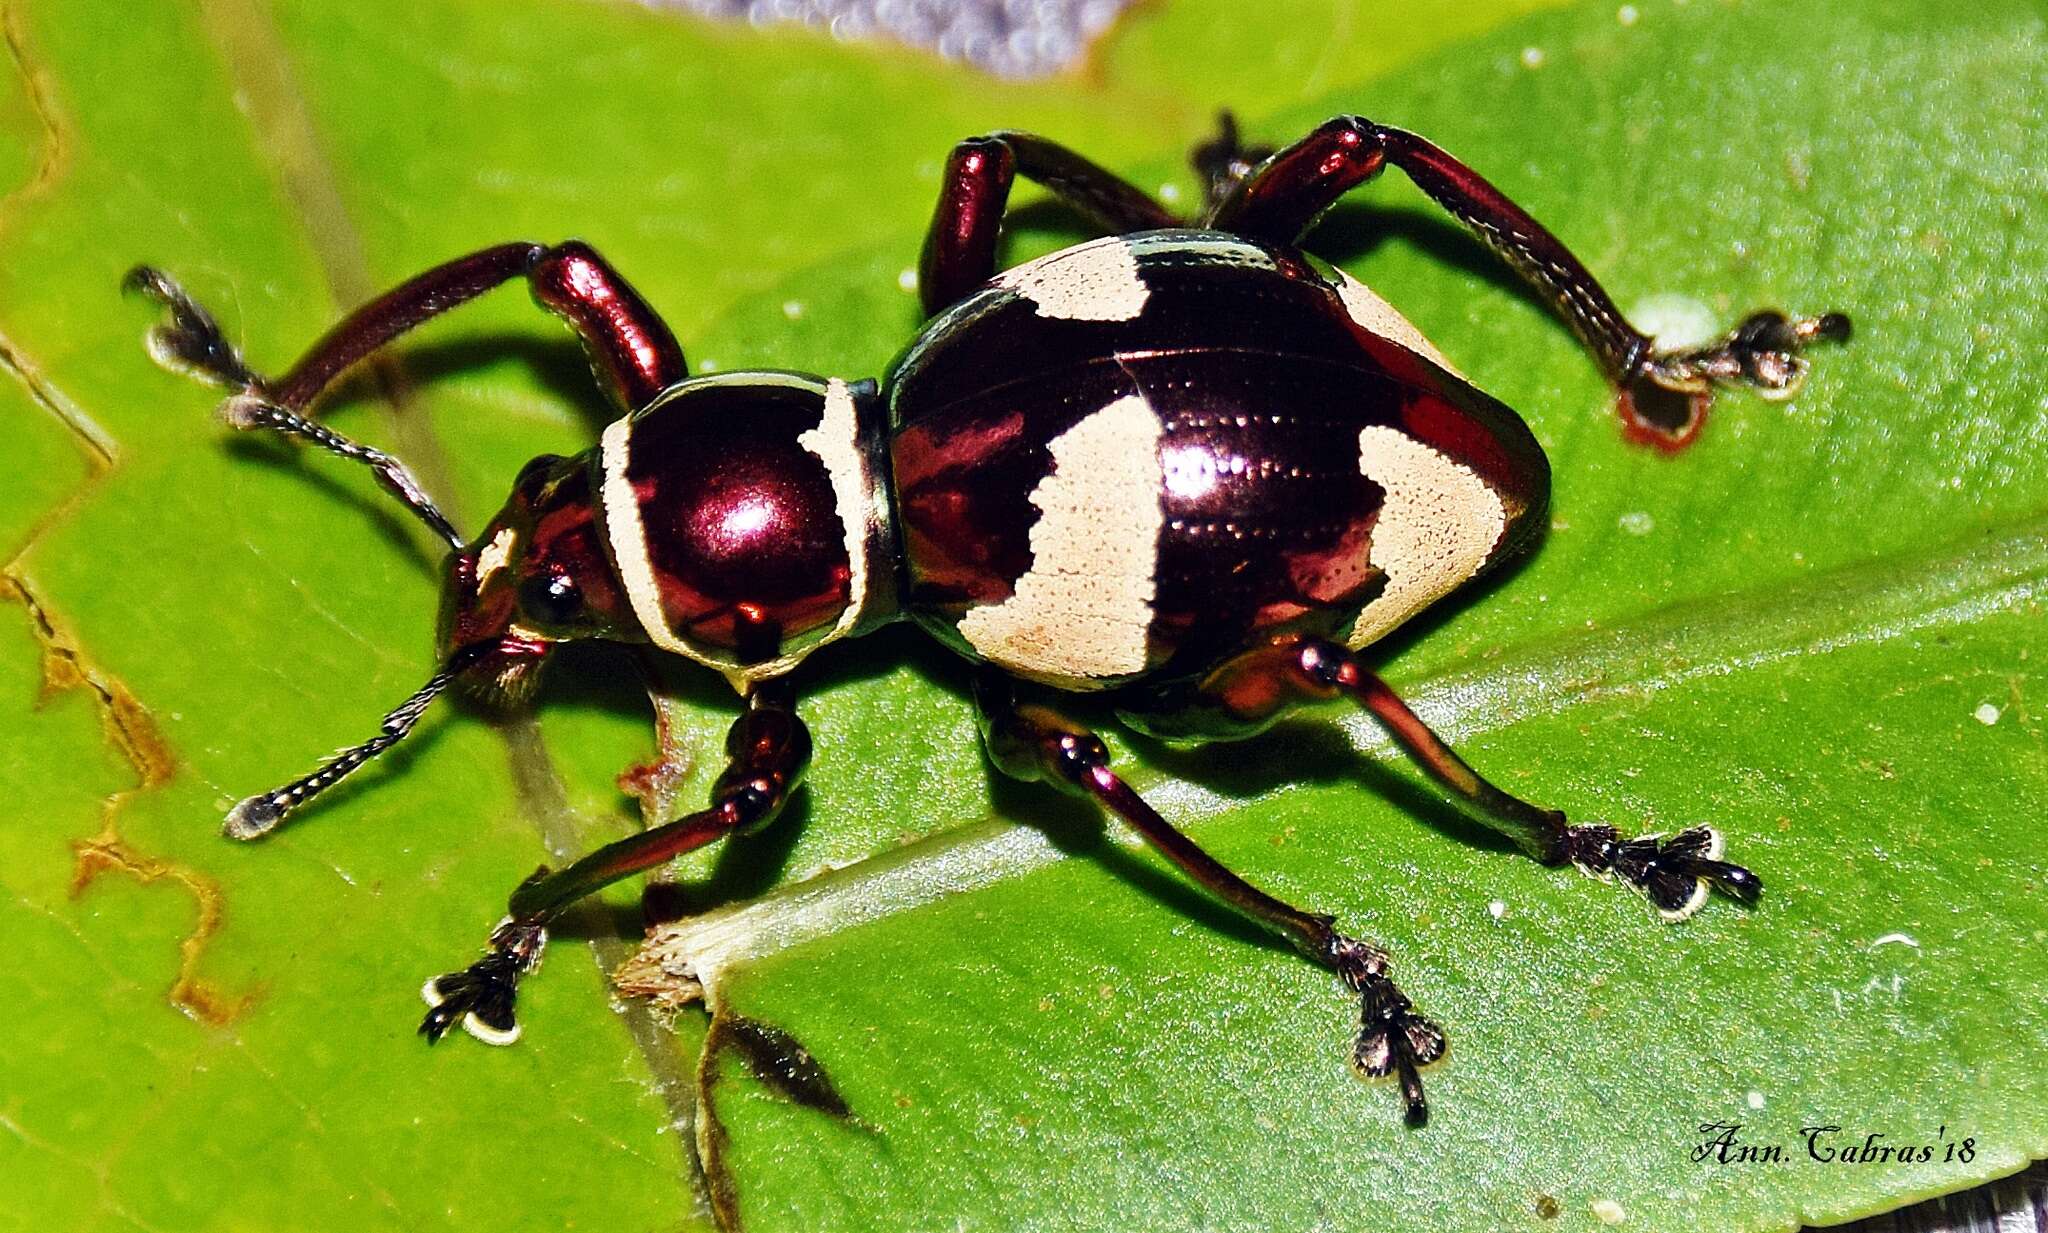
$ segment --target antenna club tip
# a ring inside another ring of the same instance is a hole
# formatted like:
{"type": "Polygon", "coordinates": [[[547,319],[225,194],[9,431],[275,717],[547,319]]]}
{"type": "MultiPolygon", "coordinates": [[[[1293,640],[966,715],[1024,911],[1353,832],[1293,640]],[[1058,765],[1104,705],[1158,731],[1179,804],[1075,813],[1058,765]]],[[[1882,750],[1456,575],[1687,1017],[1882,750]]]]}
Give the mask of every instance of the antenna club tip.
{"type": "Polygon", "coordinates": [[[246,431],[267,427],[271,424],[269,413],[273,405],[257,394],[244,392],[230,396],[221,403],[216,413],[218,419],[224,424],[234,429],[246,431]]]}
{"type": "Polygon", "coordinates": [[[230,838],[243,841],[254,840],[267,834],[282,821],[286,811],[269,795],[257,795],[241,801],[227,814],[222,827],[223,834],[230,838]]]}

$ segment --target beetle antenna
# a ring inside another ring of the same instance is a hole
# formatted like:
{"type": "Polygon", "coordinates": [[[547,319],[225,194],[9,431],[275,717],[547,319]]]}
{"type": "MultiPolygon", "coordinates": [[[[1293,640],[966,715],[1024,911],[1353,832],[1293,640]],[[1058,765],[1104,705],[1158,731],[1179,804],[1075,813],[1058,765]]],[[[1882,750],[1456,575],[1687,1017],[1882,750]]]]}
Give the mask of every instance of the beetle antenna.
{"type": "Polygon", "coordinates": [[[227,815],[222,827],[224,835],[239,840],[252,840],[268,834],[291,812],[406,737],[430,703],[464,672],[500,645],[494,641],[475,643],[455,652],[435,675],[383,719],[379,735],[340,752],[307,775],[271,791],[243,799],[227,815]]]}
{"type": "Polygon", "coordinates": [[[162,305],[167,319],[146,333],[150,354],[164,367],[238,390],[221,405],[218,415],[230,426],[240,430],[269,430],[303,438],[337,455],[370,465],[381,485],[459,552],[466,543],[431,500],[406,466],[386,453],[353,441],[308,418],[272,397],[268,380],[247,365],[213,316],[174,280],[154,267],[137,266],[124,278],[124,287],[162,305]]]}
{"type": "Polygon", "coordinates": [[[465,546],[465,540],[431,500],[405,465],[382,451],[361,444],[269,400],[259,387],[228,397],[217,414],[230,426],[243,431],[269,430],[300,437],[339,456],[364,463],[371,468],[379,483],[459,553],[465,546]]]}

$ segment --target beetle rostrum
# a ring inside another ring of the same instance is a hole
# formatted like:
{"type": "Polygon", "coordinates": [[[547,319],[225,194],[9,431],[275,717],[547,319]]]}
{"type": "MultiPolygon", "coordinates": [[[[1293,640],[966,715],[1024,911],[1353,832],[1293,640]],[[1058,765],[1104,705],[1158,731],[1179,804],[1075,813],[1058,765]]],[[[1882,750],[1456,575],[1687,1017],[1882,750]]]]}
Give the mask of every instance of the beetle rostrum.
{"type": "Polygon", "coordinates": [[[1414,134],[1341,116],[1277,153],[1243,147],[1230,120],[1195,156],[1208,190],[1198,217],[1180,218],[1128,183],[1053,142],[1014,131],[961,142],[948,161],[918,273],[927,322],[878,383],[763,371],[694,376],[663,320],[585,244],[501,244],[430,270],[353,312],[281,378],[265,378],[243,363],[212,318],[161,272],[138,267],[129,282],[165,307],[148,343],[159,360],[228,385],[227,422],[296,436],[358,462],[450,546],[439,631],[441,667],[372,737],[295,781],[237,804],[225,832],[251,840],[407,734],[436,695],[455,685],[504,700],[525,697],[554,646],[578,638],[647,644],[722,673],[743,698],[710,805],[525,880],[477,964],[427,983],[429,1039],[458,1023],[492,1044],[517,1039],[517,984],[537,966],[554,915],[597,888],[776,817],[808,766],[812,739],[795,710],[795,668],[818,648],[908,618],[976,665],[975,703],[988,758],[1005,774],[1089,799],[1132,826],[1190,878],[1336,975],[1360,1000],[1352,1063],[1365,1076],[1396,1076],[1410,1121],[1427,1118],[1420,1071],[1444,1052],[1444,1035],[1394,984],[1385,950],[1339,931],[1334,917],[1279,901],[1209,855],[1116,776],[1103,742],[1057,709],[1061,694],[1103,694],[1131,727],[1171,740],[1210,741],[1252,736],[1301,704],[1347,698],[1370,713],[1451,799],[1538,860],[1625,882],[1673,921],[1699,910],[1712,887],[1751,900],[1761,887],[1708,827],[1632,839],[1507,794],[1473,771],[1366,666],[1360,652],[1442,598],[1531,546],[1544,522],[1552,476],[1522,419],[1459,375],[1428,340],[1368,288],[1302,252],[1300,238],[1336,199],[1392,163],[1495,250],[1576,330],[1614,385],[1627,434],[1676,450],[1696,433],[1717,383],[1788,395],[1805,377],[1809,342],[1847,338],[1847,318],[1756,313],[1711,346],[1658,352],[1558,240],[1468,167],[1414,134]],[[430,317],[516,278],[576,331],[619,414],[588,452],[530,462],[500,512],[472,539],[459,534],[400,462],[308,419],[310,406],[345,370],[430,317]],[[1011,186],[1019,174],[1045,185],[1107,234],[1001,273],[996,255],[1011,186]]]}

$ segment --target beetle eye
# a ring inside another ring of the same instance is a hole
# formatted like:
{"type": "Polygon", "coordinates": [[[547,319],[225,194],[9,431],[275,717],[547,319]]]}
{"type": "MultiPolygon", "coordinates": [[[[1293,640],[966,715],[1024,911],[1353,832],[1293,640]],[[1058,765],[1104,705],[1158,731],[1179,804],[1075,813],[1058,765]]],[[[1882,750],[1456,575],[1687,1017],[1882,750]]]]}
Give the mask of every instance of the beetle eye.
{"type": "Polygon", "coordinates": [[[537,486],[563,459],[559,455],[543,454],[532,459],[518,473],[513,486],[515,491],[526,492],[537,486]]]}
{"type": "Polygon", "coordinates": [[[581,591],[567,573],[549,572],[532,576],[521,584],[519,599],[521,608],[529,615],[545,624],[564,625],[571,623],[582,614],[584,603],[581,591]]]}

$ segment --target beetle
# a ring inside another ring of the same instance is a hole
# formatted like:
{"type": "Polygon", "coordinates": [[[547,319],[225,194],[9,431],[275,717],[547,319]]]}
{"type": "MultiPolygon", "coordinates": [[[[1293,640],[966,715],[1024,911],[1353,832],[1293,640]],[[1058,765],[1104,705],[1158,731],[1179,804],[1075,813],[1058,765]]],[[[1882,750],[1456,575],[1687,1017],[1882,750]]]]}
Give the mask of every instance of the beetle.
{"type": "Polygon", "coordinates": [[[1056,709],[1060,694],[1101,694],[1133,729],[1177,742],[1244,739],[1301,704],[1348,697],[1371,714],[1449,797],[1539,861],[1626,882],[1674,921],[1696,912],[1713,888],[1752,901],[1762,886],[1707,826],[1633,838],[1524,801],[1481,778],[1368,668],[1360,652],[1440,599],[1529,549],[1546,521],[1550,467],[1521,418],[1475,386],[1375,292],[1301,251],[1300,238],[1339,197],[1392,164],[1506,260],[1576,330],[1614,384],[1628,432],[1675,448],[1691,438],[1720,382],[1789,395],[1807,373],[1806,344],[1849,336],[1848,318],[1758,312],[1710,346],[1660,352],[1558,240],[1479,175],[1422,137],[1351,115],[1335,118],[1279,152],[1247,149],[1229,119],[1193,160],[1207,187],[1199,217],[1180,219],[1140,189],[1056,143],[1019,131],[969,139],[952,150],[917,271],[927,322],[878,383],[763,370],[690,376],[675,337],[627,282],[586,244],[502,244],[431,269],[351,313],[279,379],[249,369],[211,317],[162,272],[138,266],[129,283],[164,306],[147,340],[159,360],[231,387],[221,415],[231,426],[293,435],[358,462],[448,544],[437,672],[366,740],[298,780],[239,802],[224,823],[229,837],[252,840],[408,734],[434,697],[455,685],[500,702],[526,697],[555,645],[585,637],[651,645],[722,673],[743,699],[710,805],[523,881],[478,962],[426,984],[430,1041],[457,1023],[492,1044],[517,1039],[516,987],[537,966],[554,915],[604,885],[775,819],[808,766],[812,739],[795,709],[794,669],[821,648],[909,618],[976,666],[975,704],[986,753],[999,771],[1092,800],[1134,828],[1191,879],[1337,975],[1360,1002],[1352,1065],[1368,1077],[1396,1076],[1410,1122],[1428,1116],[1419,1070],[1444,1052],[1445,1034],[1394,985],[1384,949],[1339,931],[1335,917],[1279,901],[1212,857],[1117,778],[1101,739],[1056,709]],[[461,536],[400,462],[307,418],[314,399],[352,366],[428,318],[518,278],[578,334],[619,415],[585,454],[534,458],[481,535],[461,536]],[[1107,233],[998,274],[996,252],[1016,176],[1039,182],[1107,233]]]}

